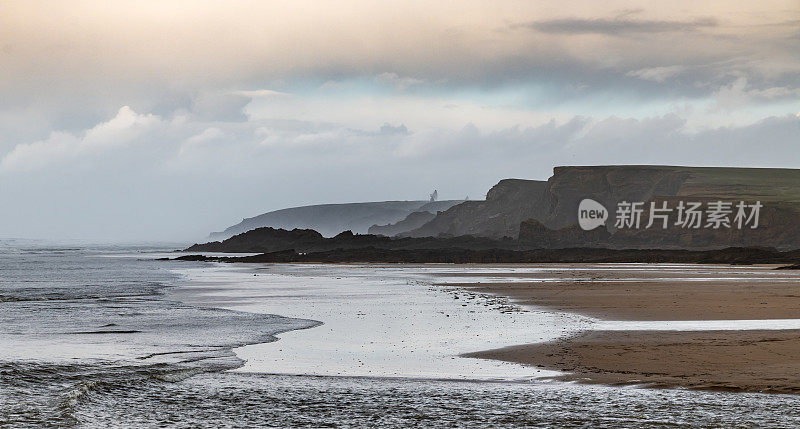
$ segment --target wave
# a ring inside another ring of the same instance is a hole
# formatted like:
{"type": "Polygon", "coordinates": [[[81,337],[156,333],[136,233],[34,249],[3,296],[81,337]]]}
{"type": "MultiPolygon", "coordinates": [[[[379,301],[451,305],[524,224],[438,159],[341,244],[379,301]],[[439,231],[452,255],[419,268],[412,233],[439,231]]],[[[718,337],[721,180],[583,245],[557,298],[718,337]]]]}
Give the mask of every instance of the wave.
{"type": "Polygon", "coordinates": [[[72,426],[80,424],[85,408],[96,406],[95,402],[105,400],[100,395],[133,395],[159,388],[159,384],[180,382],[199,374],[220,372],[240,367],[244,363],[228,349],[216,349],[194,354],[179,362],[173,363],[138,364],[122,364],[110,361],[101,361],[90,363],[63,364],[40,362],[8,361],[0,362],[0,383],[3,387],[3,399],[0,403],[0,427],[43,426],[72,426]]]}

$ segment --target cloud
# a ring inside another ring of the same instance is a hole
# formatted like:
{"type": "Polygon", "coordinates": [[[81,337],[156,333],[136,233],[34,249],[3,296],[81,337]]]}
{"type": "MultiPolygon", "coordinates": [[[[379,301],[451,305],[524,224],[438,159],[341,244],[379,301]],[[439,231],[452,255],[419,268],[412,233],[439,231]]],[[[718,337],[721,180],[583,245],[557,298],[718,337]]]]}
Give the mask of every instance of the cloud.
{"type": "Polygon", "coordinates": [[[160,122],[160,118],[150,114],[139,115],[127,106],[122,106],[114,118],[99,124],[88,130],[80,136],[64,132],[53,132],[47,139],[18,145],[0,160],[0,171],[7,171],[40,169],[50,164],[68,158],[76,158],[130,144],[143,134],[150,130],[160,122]]]}
{"type": "Polygon", "coordinates": [[[412,86],[421,84],[425,82],[424,80],[410,77],[401,77],[396,73],[390,72],[386,72],[378,75],[375,79],[378,82],[394,86],[397,90],[403,91],[407,89],[412,86]]]}
{"type": "MultiPolygon", "coordinates": [[[[283,93],[327,82],[374,79],[402,90],[434,91],[533,85],[550,89],[550,102],[609,91],[641,98],[684,96],[705,97],[728,82],[728,71],[741,72],[759,89],[800,86],[800,60],[797,56],[796,19],[786,19],[798,14],[797,1],[778,0],[707,5],[689,1],[671,2],[668,15],[655,3],[608,18],[608,6],[589,1],[550,4],[546,9],[532,1],[500,0],[490,7],[484,2],[469,0],[459,3],[459,14],[447,3],[412,1],[391,9],[374,2],[353,0],[337,5],[306,1],[293,2],[291,6],[268,2],[206,2],[188,9],[176,0],[143,5],[88,0],[77,7],[32,1],[6,5],[0,19],[0,40],[9,48],[0,53],[4,66],[0,71],[0,106],[24,106],[43,99],[41,108],[57,109],[57,128],[84,126],[125,103],[138,110],[164,113],[185,104],[198,93],[260,87],[283,93]],[[635,71],[675,66],[690,66],[689,75],[680,77],[635,71]],[[81,99],[80,116],[68,106],[76,99],[81,99]],[[181,19],[175,20],[175,10],[181,10],[181,19]],[[587,91],[576,93],[574,87],[585,87],[587,91]]],[[[219,114],[238,114],[235,105],[219,114]]],[[[245,91],[237,95],[253,98],[261,95],[245,91]]]]}
{"type": "Polygon", "coordinates": [[[398,126],[393,126],[385,122],[380,128],[379,134],[388,136],[391,135],[408,135],[409,133],[408,129],[403,123],[398,126]]]}
{"type": "Polygon", "coordinates": [[[758,103],[787,100],[793,102],[800,99],[800,88],[780,87],[754,88],[750,86],[746,77],[739,77],[728,85],[722,87],[717,90],[714,95],[715,103],[712,110],[718,110],[729,111],[751,106],[758,103]]]}
{"type": "Polygon", "coordinates": [[[193,114],[207,120],[234,121],[245,121],[247,117],[243,110],[252,99],[248,94],[258,94],[253,92],[241,91],[237,93],[230,93],[215,91],[199,93],[194,97],[190,108],[193,114]]]}
{"type": "Polygon", "coordinates": [[[239,95],[252,99],[253,98],[266,98],[278,96],[286,96],[291,95],[284,92],[277,91],[268,89],[259,89],[255,90],[243,90],[233,91],[232,94],[239,95]]]}
{"type": "Polygon", "coordinates": [[[635,77],[645,80],[661,83],[668,79],[676,76],[687,69],[686,67],[681,65],[647,68],[631,71],[626,73],[626,76],[635,77]]]}
{"type": "Polygon", "coordinates": [[[227,137],[226,133],[219,128],[215,127],[210,127],[203,130],[203,131],[188,138],[180,145],[178,157],[184,157],[187,153],[195,151],[205,146],[213,144],[222,140],[227,137]]]}
{"type": "Polygon", "coordinates": [[[556,19],[531,22],[523,25],[529,28],[545,33],[558,34],[598,34],[618,36],[644,34],[652,34],[670,32],[681,32],[694,31],[706,28],[715,27],[719,24],[714,17],[705,17],[697,18],[687,21],[675,21],[634,19],[620,17],[611,19],[601,18],[584,19],[578,18],[556,19]]]}

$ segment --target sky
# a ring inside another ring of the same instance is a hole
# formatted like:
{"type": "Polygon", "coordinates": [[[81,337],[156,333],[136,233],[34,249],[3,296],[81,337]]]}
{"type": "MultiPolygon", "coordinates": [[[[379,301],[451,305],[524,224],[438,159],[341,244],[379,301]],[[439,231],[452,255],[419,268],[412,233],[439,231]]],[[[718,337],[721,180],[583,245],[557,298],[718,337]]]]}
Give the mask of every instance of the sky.
{"type": "Polygon", "coordinates": [[[94,239],[124,241],[202,241],[207,234],[266,211],[301,205],[344,202],[424,199],[436,188],[441,199],[482,199],[489,188],[503,178],[547,179],[556,165],[647,164],[800,168],[800,4],[796,0],[747,2],[513,1],[175,1],[0,1],[0,230],[0,237],[94,239]]]}

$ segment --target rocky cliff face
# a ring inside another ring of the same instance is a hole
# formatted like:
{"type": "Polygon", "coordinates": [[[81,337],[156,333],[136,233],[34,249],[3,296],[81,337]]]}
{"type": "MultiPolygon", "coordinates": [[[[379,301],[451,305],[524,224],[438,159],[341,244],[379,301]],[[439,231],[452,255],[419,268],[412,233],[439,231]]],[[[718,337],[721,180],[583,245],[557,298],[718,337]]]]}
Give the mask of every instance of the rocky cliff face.
{"type": "Polygon", "coordinates": [[[554,247],[573,247],[578,246],[680,248],[701,249],[734,246],[770,246],[784,249],[800,247],[800,170],[779,169],[707,168],[657,166],[589,166],[585,167],[555,167],[553,176],[546,182],[522,180],[503,180],[491,189],[485,201],[463,203],[441,213],[429,222],[407,234],[413,237],[468,234],[497,238],[508,236],[518,238],[529,246],[554,247]],[[632,229],[616,231],[613,227],[616,205],[623,201],[645,203],[642,218],[646,222],[649,217],[649,203],[653,201],[658,203],[667,202],[669,207],[674,207],[681,201],[711,202],[720,200],[736,203],[761,201],[763,205],[759,229],[686,229],[670,224],[669,228],[632,229]],[[590,198],[603,204],[610,212],[609,228],[587,232],[578,227],[578,205],[583,198],[590,198]]]}
{"type": "Polygon", "coordinates": [[[516,237],[519,232],[519,225],[524,219],[540,217],[546,215],[546,206],[541,204],[548,186],[548,182],[531,180],[511,179],[504,179],[488,191],[485,201],[466,201],[438,214],[434,219],[419,228],[400,235],[410,237],[419,237],[445,235],[454,236],[471,235],[496,238],[509,237],[516,237]]]}
{"type": "Polygon", "coordinates": [[[601,167],[554,167],[554,175],[549,179],[544,199],[537,202],[546,208],[546,215],[542,217],[530,216],[535,219],[540,219],[548,228],[557,229],[577,224],[578,203],[585,198],[591,198],[609,208],[615,207],[617,202],[624,201],[646,202],[657,196],[677,195],[682,185],[690,175],[688,171],[673,167],[627,166],[605,166],[601,167]]]}
{"type": "Polygon", "coordinates": [[[381,225],[374,225],[369,228],[368,233],[371,234],[392,237],[418,228],[434,219],[436,214],[426,211],[411,212],[405,219],[393,224],[381,225]]]}
{"type": "Polygon", "coordinates": [[[555,167],[553,176],[548,180],[547,200],[538,202],[548,207],[548,216],[539,219],[550,228],[555,229],[577,224],[577,206],[582,198],[591,198],[613,209],[620,201],[647,202],[660,198],[676,197],[672,200],[696,201],[707,200],[741,201],[739,200],[770,202],[772,207],[777,203],[800,208],[800,170],[780,169],[650,166],[591,166],[587,167],[555,167]]]}

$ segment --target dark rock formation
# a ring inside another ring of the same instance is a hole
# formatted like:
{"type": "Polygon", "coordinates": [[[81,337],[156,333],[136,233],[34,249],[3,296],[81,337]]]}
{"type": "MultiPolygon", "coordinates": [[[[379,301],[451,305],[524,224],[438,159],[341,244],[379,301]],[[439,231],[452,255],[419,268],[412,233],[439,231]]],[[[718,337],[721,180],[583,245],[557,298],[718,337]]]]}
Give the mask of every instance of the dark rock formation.
{"type": "Polygon", "coordinates": [[[261,254],[247,257],[211,257],[193,255],[177,258],[183,260],[238,262],[364,262],[409,263],[470,263],[621,262],[655,263],[660,262],[690,263],[761,264],[794,263],[800,259],[800,250],[784,251],[763,247],[737,247],[713,250],[643,249],[610,249],[599,246],[601,241],[611,239],[606,231],[600,228],[587,232],[571,227],[550,231],[535,220],[522,223],[540,240],[535,243],[509,239],[499,240],[472,236],[404,238],[393,238],[371,235],[360,235],[347,231],[328,239],[315,231],[295,229],[291,231],[261,228],[235,236],[225,241],[195,245],[185,250],[201,252],[244,252],[261,254]],[[568,240],[589,241],[596,247],[561,247],[568,240]]]}
{"type": "Polygon", "coordinates": [[[236,235],[221,242],[217,241],[203,244],[195,244],[186,250],[193,251],[222,252],[256,253],[261,252],[272,252],[290,249],[301,249],[313,247],[315,243],[321,242],[325,239],[319,232],[309,229],[294,229],[290,231],[265,227],[236,235]]]}
{"type": "Polygon", "coordinates": [[[431,249],[392,249],[365,247],[350,249],[337,249],[319,252],[299,253],[290,250],[243,257],[216,257],[197,255],[191,255],[174,258],[178,260],[259,263],[297,263],[302,262],[325,263],[345,263],[350,262],[373,263],[697,263],[720,264],[745,264],[786,263],[800,259],[800,251],[780,252],[773,249],[749,248],[733,248],[703,251],[627,249],[617,250],[589,248],[553,249],[526,250],[445,248],[431,249]]]}
{"type": "Polygon", "coordinates": [[[611,235],[605,228],[597,228],[591,231],[584,231],[578,225],[574,225],[556,230],[549,229],[540,222],[534,219],[527,219],[520,224],[519,242],[524,244],[525,247],[536,248],[561,248],[574,247],[577,245],[585,247],[608,247],[609,240],[611,235]]]}
{"type": "MultiPolygon", "coordinates": [[[[670,223],[668,228],[664,229],[660,227],[633,229],[622,229],[611,232],[602,227],[591,231],[583,231],[577,225],[551,230],[535,219],[528,219],[520,225],[519,241],[523,247],[572,247],[581,246],[615,248],[701,249],[709,249],[731,247],[749,247],[768,246],[786,250],[800,248],[800,225],[793,221],[799,214],[791,208],[781,203],[775,203],[761,209],[759,228],[686,229],[670,223]]],[[[677,204],[677,198],[658,198],[656,205],[666,200],[671,208],[677,204]]],[[[643,212],[642,219],[649,219],[649,207],[643,212]]],[[[693,198],[694,201],[706,201],[702,198],[693,198]]]]}
{"type": "Polygon", "coordinates": [[[295,229],[290,231],[267,227],[256,229],[237,235],[226,240],[193,245],[185,251],[212,252],[251,253],[263,253],[293,250],[302,253],[327,251],[338,249],[356,249],[369,248],[392,249],[432,249],[445,248],[486,249],[499,248],[514,249],[518,248],[516,240],[498,240],[474,236],[404,238],[394,239],[387,237],[368,234],[355,234],[348,230],[328,239],[315,231],[306,229],[295,229]]]}
{"type": "Polygon", "coordinates": [[[427,223],[436,217],[436,215],[427,211],[418,211],[410,213],[405,219],[393,224],[381,225],[374,225],[369,228],[368,233],[390,237],[416,229],[427,223]]]}

